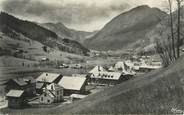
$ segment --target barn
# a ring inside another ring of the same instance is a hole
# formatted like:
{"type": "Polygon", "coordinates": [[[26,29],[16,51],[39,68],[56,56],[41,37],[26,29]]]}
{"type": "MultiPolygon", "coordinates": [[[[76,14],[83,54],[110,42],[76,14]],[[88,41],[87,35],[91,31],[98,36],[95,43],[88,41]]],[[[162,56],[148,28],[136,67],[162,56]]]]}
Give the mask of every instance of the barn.
{"type": "Polygon", "coordinates": [[[5,89],[7,93],[8,92],[11,90],[23,90],[25,91],[25,95],[28,97],[31,97],[36,95],[36,82],[32,77],[29,77],[25,78],[17,78],[8,80],[8,82],[4,85],[6,85],[5,89]]]}
{"type": "Polygon", "coordinates": [[[64,95],[67,95],[68,96],[72,94],[84,94],[85,92],[85,87],[87,83],[87,79],[86,77],[74,76],[76,77],[72,76],[63,76],[63,77],[59,83],[58,84],[64,88],[64,95]]]}

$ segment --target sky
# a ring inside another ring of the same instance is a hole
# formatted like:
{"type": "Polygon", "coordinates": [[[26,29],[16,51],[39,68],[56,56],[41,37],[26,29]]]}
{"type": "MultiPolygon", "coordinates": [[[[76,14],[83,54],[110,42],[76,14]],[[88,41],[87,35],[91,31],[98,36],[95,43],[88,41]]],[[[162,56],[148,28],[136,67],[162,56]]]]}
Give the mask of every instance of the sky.
{"type": "Polygon", "coordinates": [[[164,10],[166,3],[167,0],[0,0],[0,10],[7,12],[22,19],[33,21],[41,23],[53,22],[54,23],[60,22],[67,26],[67,27],[79,30],[88,31],[100,30],[103,26],[116,16],[134,7],[142,5],[148,5],[151,7],[157,7],[163,10],[164,10]]]}

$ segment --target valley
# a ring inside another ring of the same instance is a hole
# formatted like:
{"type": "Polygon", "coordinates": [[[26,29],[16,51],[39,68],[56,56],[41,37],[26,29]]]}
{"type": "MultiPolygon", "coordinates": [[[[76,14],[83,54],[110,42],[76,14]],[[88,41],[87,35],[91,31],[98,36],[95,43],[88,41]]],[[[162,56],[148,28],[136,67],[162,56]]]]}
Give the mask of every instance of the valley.
{"type": "MultiPolygon", "coordinates": [[[[170,26],[168,23],[169,14],[157,8],[146,5],[141,5],[121,13],[113,18],[99,30],[95,30],[90,32],[72,29],[61,22],[38,22],[25,20],[11,14],[4,12],[0,12],[0,103],[0,114],[64,114],[121,114],[119,113],[130,114],[154,113],[161,114],[173,114],[177,110],[183,110],[184,101],[182,97],[184,93],[183,86],[183,73],[184,68],[183,64],[184,58],[183,45],[182,41],[179,51],[181,57],[175,60],[168,66],[164,65],[163,54],[159,53],[157,47],[156,40],[162,40],[162,38],[167,38],[170,34],[170,26]]],[[[173,17],[173,28],[177,28],[177,20],[173,17]]],[[[181,18],[181,25],[183,25],[183,15],[181,18]]],[[[175,17],[177,11],[175,11],[172,16],[175,17]]],[[[167,53],[166,56],[174,55],[167,53]]],[[[176,37],[175,32],[173,37],[176,37]]],[[[184,29],[181,28],[182,33],[184,29]]]]}

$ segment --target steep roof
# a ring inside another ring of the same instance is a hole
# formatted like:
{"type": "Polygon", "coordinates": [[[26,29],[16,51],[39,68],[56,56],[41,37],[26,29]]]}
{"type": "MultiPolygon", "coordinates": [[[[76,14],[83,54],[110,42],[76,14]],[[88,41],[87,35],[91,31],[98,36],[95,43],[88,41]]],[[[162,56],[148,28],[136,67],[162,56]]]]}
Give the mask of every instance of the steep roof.
{"type": "Polygon", "coordinates": [[[77,77],[63,76],[63,77],[58,84],[63,87],[64,87],[64,89],[76,90],[80,90],[85,82],[86,81],[86,77],[77,77]]]}
{"type": "Polygon", "coordinates": [[[116,63],[114,68],[116,69],[120,69],[124,70],[125,69],[124,64],[124,62],[118,62],[116,63]]]}
{"type": "Polygon", "coordinates": [[[43,82],[45,79],[45,82],[49,82],[50,83],[54,82],[54,80],[56,80],[60,75],[61,74],[53,73],[43,73],[35,80],[38,81],[43,82]]]}
{"type": "Polygon", "coordinates": [[[109,71],[115,71],[115,69],[112,65],[108,70],[109,71]]]}
{"type": "Polygon", "coordinates": [[[88,73],[95,73],[107,71],[101,66],[96,66],[88,73]]]}
{"type": "Polygon", "coordinates": [[[8,97],[21,97],[24,92],[23,90],[11,90],[5,95],[8,97]]]}

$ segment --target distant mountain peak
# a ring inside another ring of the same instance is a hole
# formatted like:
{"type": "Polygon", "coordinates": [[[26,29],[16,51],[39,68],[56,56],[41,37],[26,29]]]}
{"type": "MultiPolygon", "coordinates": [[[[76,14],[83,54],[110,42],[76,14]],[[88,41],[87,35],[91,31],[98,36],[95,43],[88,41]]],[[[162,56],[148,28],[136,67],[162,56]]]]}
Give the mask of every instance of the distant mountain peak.
{"type": "Polygon", "coordinates": [[[138,6],[134,8],[132,9],[134,10],[143,9],[152,8],[150,6],[146,5],[141,5],[139,6],[138,6]]]}
{"type": "Polygon", "coordinates": [[[149,39],[147,38],[146,38],[146,34],[152,29],[160,22],[160,18],[167,16],[167,14],[159,9],[157,8],[152,8],[147,5],[143,5],[134,8],[126,12],[124,12],[119,15],[113,19],[102,28],[96,35],[89,39],[85,41],[85,43],[86,47],[97,50],[121,50],[123,47],[123,49],[128,48],[127,46],[131,47],[130,48],[139,46],[141,45],[137,42],[141,40],[142,39],[149,39]]]}

